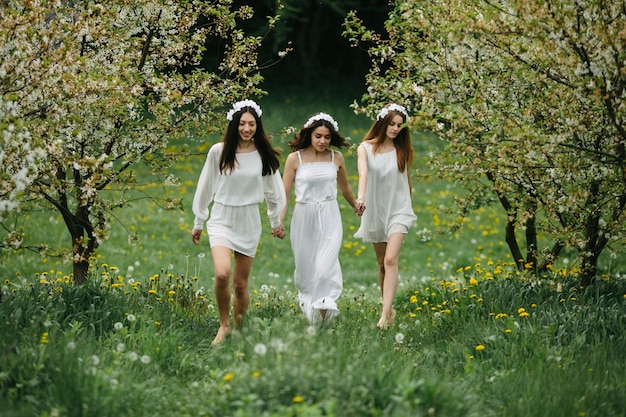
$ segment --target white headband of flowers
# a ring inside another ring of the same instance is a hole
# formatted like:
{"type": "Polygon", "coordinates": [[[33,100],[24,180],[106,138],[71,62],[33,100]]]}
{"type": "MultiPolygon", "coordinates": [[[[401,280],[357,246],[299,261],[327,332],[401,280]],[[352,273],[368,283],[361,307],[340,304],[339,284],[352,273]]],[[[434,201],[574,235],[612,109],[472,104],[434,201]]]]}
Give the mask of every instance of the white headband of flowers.
{"type": "Polygon", "coordinates": [[[304,128],[307,128],[311,126],[314,122],[320,120],[324,120],[330,123],[337,132],[339,130],[337,122],[333,119],[333,117],[326,113],[321,112],[309,118],[305,124],[304,123],[304,128]]]}
{"type": "Polygon", "coordinates": [[[377,120],[379,120],[383,119],[387,115],[389,111],[393,110],[397,111],[401,113],[405,116],[405,121],[407,122],[411,119],[408,115],[407,110],[403,106],[393,103],[381,109],[377,116],[377,120]]]}
{"type": "Polygon", "coordinates": [[[251,107],[254,111],[259,119],[262,115],[262,111],[260,107],[257,103],[252,100],[245,100],[239,101],[233,104],[233,108],[228,112],[226,117],[228,121],[232,121],[234,114],[239,111],[245,107],[251,107]]]}

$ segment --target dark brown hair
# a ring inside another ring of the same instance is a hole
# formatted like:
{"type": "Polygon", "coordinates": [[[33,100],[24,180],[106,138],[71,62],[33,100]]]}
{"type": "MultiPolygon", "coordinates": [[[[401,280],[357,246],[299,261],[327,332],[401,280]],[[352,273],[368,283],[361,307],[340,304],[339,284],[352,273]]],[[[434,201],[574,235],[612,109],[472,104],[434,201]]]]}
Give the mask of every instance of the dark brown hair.
{"type": "Polygon", "coordinates": [[[330,146],[334,146],[338,148],[348,146],[348,142],[334,127],[331,123],[323,119],[317,119],[308,126],[301,129],[300,132],[295,135],[293,140],[288,143],[292,151],[304,149],[311,145],[311,137],[312,133],[317,127],[324,126],[329,129],[331,136],[330,146]]]}
{"type": "Polygon", "coordinates": [[[242,108],[234,114],[223,137],[224,147],[220,160],[220,173],[233,171],[237,163],[236,154],[239,138],[239,134],[238,129],[241,117],[246,112],[252,114],[256,122],[256,131],[253,138],[256,147],[259,153],[263,164],[262,176],[274,174],[278,169],[280,164],[279,160],[280,152],[273,147],[264,130],[261,119],[257,116],[256,111],[251,107],[246,106],[242,108]]]}

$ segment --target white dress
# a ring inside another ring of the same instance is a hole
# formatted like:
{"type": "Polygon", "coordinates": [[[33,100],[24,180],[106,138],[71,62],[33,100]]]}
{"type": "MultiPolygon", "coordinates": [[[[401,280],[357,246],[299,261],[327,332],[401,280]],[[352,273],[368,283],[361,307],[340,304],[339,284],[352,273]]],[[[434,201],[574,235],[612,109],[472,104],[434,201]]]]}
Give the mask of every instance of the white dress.
{"type": "Polygon", "coordinates": [[[299,304],[304,314],[311,323],[321,323],[320,310],[326,310],[324,321],[328,321],[340,314],[336,302],[342,291],[342,272],[338,257],[343,235],[341,218],[337,198],[337,176],[338,168],[334,161],[334,152],[331,152],[331,162],[302,163],[300,153],[298,150],[299,165],[294,179],[296,202],[291,222],[290,237],[295,263],[294,282],[298,292],[299,304]]]}
{"type": "Polygon", "coordinates": [[[250,257],[255,257],[262,230],[258,204],[266,200],[271,227],[280,226],[280,214],[286,203],[284,188],[279,171],[271,175],[262,176],[262,163],[260,155],[257,150],[247,153],[237,153],[235,169],[228,173],[219,173],[219,162],[223,148],[223,141],[211,147],[199,179],[192,207],[195,216],[194,228],[202,230],[204,222],[208,219],[206,226],[209,237],[210,246],[224,246],[250,257]],[[213,203],[209,217],[209,204],[213,203]]]}
{"type": "Polygon", "coordinates": [[[395,149],[389,152],[374,154],[372,144],[364,142],[358,146],[363,146],[367,154],[367,179],[365,200],[364,204],[366,208],[361,219],[361,225],[353,237],[360,238],[365,242],[372,242],[376,243],[387,242],[390,234],[407,230],[415,224],[417,218],[412,207],[408,177],[408,169],[402,174],[397,168],[397,153],[395,149]]]}

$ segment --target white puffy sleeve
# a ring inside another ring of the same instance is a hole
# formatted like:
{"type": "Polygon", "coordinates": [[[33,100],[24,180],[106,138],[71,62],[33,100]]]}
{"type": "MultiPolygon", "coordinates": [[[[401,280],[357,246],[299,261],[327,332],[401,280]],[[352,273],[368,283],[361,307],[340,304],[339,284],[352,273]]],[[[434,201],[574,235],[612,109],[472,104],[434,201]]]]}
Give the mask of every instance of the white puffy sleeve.
{"type": "Polygon", "coordinates": [[[262,177],[265,199],[268,207],[267,212],[270,222],[272,228],[278,227],[280,224],[280,214],[286,204],[286,197],[283,182],[279,170],[277,170],[273,175],[267,175],[262,177]]]}
{"type": "Polygon", "coordinates": [[[192,209],[195,216],[194,225],[195,229],[203,230],[205,223],[209,216],[209,211],[208,207],[213,200],[217,187],[220,175],[219,168],[219,160],[223,146],[222,142],[212,146],[209,151],[206,160],[199,178],[196,191],[193,200],[192,209]]]}

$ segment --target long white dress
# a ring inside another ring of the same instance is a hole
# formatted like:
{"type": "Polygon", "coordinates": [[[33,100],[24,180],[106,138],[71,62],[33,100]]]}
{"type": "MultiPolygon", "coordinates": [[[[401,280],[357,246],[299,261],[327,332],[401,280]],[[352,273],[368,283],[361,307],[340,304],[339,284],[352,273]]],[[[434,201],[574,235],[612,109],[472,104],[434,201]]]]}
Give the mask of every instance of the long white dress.
{"type": "Polygon", "coordinates": [[[340,313],[336,302],[342,291],[342,272],[338,257],[343,235],[341,218],[337,198],[337,176],[338,168],[334,161],[334,151],[330,162],[303,163],[298,150],[299,165],[294,179],[296,202],[291,222],[290,234],[291,244],[295,262],[294,282],[298,292],[299,304],[304,314],[311,323],[318,323],[322,321],[320,310],[326,310],[324,321],[330,321],[340,313]]]}
{"type": "Polygon", "coordinates": [[[262,176],[262,162],[259,152],[237,153],[235,169],[228,173],[219,173],[219,162],[223,148],[223,142],[219,142],[211,147],[199,179],[192,207],[195,216],[194,228],[202,230],[205,220],[209,238],[210,246],[224,246],[250,257],[255,257],[262,230],[258,204],[265,200],[267,204],[267,212],[272,227],[280,226],[280,214],[286,203],[285,191],[279,171],[271,175],[262,176]],[[209,218],[209,206],[213,202],[209,218]]]}
{"type": "Polygon", "coordinates": [[[390,152],[374,154],[372,144],[364,142],[359,145],[365,148],[367,155],[367,179],[365,201],[366,208],[361,219],[360,227],[353,237],[360,238],[365,242],[372,242],[376,243],[387,242],[390,234],[407,230],[415,224],[417,218],[412,207],[408,175],[408,169],[402,174],[397,167],[397,153],[395,148],[390,152]]]}

